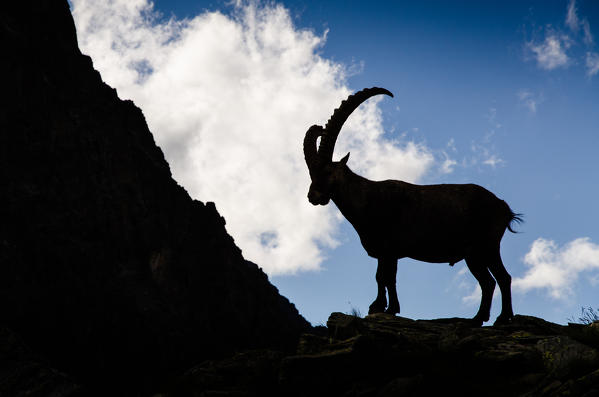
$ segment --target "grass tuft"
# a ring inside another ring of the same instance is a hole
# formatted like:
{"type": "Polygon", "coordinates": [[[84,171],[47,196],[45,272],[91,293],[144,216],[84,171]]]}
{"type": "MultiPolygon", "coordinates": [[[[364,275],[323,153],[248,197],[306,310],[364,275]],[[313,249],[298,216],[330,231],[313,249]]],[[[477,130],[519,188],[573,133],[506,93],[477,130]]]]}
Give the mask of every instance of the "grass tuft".
{"type": "Polygon", "coordinates": [[[572,323],[585,324],[590,324],[596,321],[599,321],[599,309],[596,311],[590,306],[586,307],[581,307],[581,311],[580,316],[576,319],[572,317],[567,320],[572,323]]]}

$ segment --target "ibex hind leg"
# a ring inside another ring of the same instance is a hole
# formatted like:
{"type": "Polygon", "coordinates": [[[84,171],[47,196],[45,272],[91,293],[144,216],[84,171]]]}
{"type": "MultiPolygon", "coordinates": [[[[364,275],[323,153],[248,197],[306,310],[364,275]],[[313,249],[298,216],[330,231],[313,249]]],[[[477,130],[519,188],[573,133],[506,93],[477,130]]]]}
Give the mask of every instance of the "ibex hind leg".
{"type": "Polygon", "coordinates": [[[385,312],[389,314],[397,314],[400,310],[396,289],[397,259],[390,259],[387,258],[378,260],[376,278],[378,290],[377,298],[375,300],[369,307],[369,314],[385,312]],[[386,292],[389,296],[389,306],[387,306],[386,292]]]}
{"type": "Polygon", "coordinates": [[[469,269],[478,282],[481,288],[482,294],[480,306],[478,312],[472,319],[473,325],[478,326],[482,326],[483,322],[488,321],[490,317],[490,312],[493,294],[496,285],[495,281],[487,268],[487,264],[483,257],[478,255],[466,258],[466,263],[469,269]]]}
{"type": "Polygon", "coordinates": [[[496,279],[500,289],[502,298],[502,309],[500,314],[494,323],[497,325],[509,323],[512,321],[514,316],[512,307],[511,290],[511,277],[503,264],[500,254],[499,247],[494,251],[494,255],[489,265],[489,269],[494,277],[496,279]]]}

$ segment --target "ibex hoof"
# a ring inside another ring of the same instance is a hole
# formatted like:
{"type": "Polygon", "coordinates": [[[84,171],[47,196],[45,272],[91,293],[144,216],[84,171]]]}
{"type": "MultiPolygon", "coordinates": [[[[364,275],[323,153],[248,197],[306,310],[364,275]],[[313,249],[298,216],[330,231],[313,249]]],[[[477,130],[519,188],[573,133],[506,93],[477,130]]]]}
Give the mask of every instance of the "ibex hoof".
{"type": "Polygon", "coordinates": [[[513,315],[509,316],[505,315],[506,316],[501,315],[499,316],[498,316],[494,324],[494,326],[497,325],[504,325],[511,324],[513,320],[513,315]]]}
{"type": "Polygon", "coordinates": [[[385,311],[385,305],[382,305],[375,301],[369,307],[368,315],[369,314],[384,313],[385,311]]]}
{"type": "Polygon", "coordinates": [[[400,311],[399,307],[395,306],[389,306],[385,311],[385,313],[394,315],[400,313],[400,311]]]}

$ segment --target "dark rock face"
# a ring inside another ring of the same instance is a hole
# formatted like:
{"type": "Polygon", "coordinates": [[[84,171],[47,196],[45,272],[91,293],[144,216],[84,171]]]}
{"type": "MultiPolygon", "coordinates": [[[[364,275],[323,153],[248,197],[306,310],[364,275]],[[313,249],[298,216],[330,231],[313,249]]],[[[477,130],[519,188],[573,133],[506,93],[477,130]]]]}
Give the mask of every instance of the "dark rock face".
{"type": "Polygon", "coordinates": [[[8,328],[0,327],[0,396],[25,397],[43,397],[47,396],[60,397],[77,397],[87,395],[80,385],[66,375],[49,366],[43,359],[34,355],[18,336],[8,328]]]}
{"type": "Polygon", "coordinates": [[[241,348],[269,347],[282,350],[294,348],[299,334],[310,326],[285,297],[281,297],[258,266],[245,260],[224,227],[225,223],[213,204],[195,201],[172,179],[169,167],[148,129],[143,114],[132,102],[119,100],[116,91],[103,83],[90,58],[79,53],[74,26],[66,0],[39,0],[35,2],[7,1],[0,6],[0,79],[0,283],[0,320],[24,338],[31,348],[85,384],[108,388],[119,383],[121,389],[147,392],[201,359],[229,354],[241,348]]]}
{"type": "Polygon", "coordinates": [[[334,312],[328,320],[328,336],[303,334],[296,354],[286,357],[265,351],[246,352],[221,361],[207,361],[187,372],[170,395],[175,396],[215,395],[224,396],[381,396],[424,396],[443,395],[478,396],[598,396],[599,392],[599,324],[561,326],[534,317],[517,315],[509,325],[473,328],[469,319],[412,320],[385,314],[368,315],[365,319],[334,312]],[[246,374],[254,374],[249,382],[246,374]]]}

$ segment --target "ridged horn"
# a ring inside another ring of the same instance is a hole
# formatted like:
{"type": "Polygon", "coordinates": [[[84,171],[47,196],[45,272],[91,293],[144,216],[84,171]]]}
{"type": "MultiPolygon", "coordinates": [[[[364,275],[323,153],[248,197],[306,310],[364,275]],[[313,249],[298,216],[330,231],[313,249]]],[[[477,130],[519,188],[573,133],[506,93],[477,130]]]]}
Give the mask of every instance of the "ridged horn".
{"type": "Polygon", "coordinates": [[[371,97],[376,95],[383,94],[393,97],[392,93],[384,88],[376,87],[372,87],[361,90],[350,96],[342,102],[339,108],[335,109],[334,113],[327,122],[324,129],[324,133],[321,139],[318,150],[318,154],[321,160],[325,162],[331,162],[335,144],[339,133],[344,123],[354,110],[362,103],[371,97]]]}
{"type": "Polygon", "coordinates": [[[304,138],[303,144],[303,148],[305,160],[311,175],[315,168],[317,168],[321,161],[318,155],[316,146],[316,142],[317,138],[323,134],[324,130],[321,126],[313,125],[307,131],[304,138]]]}

